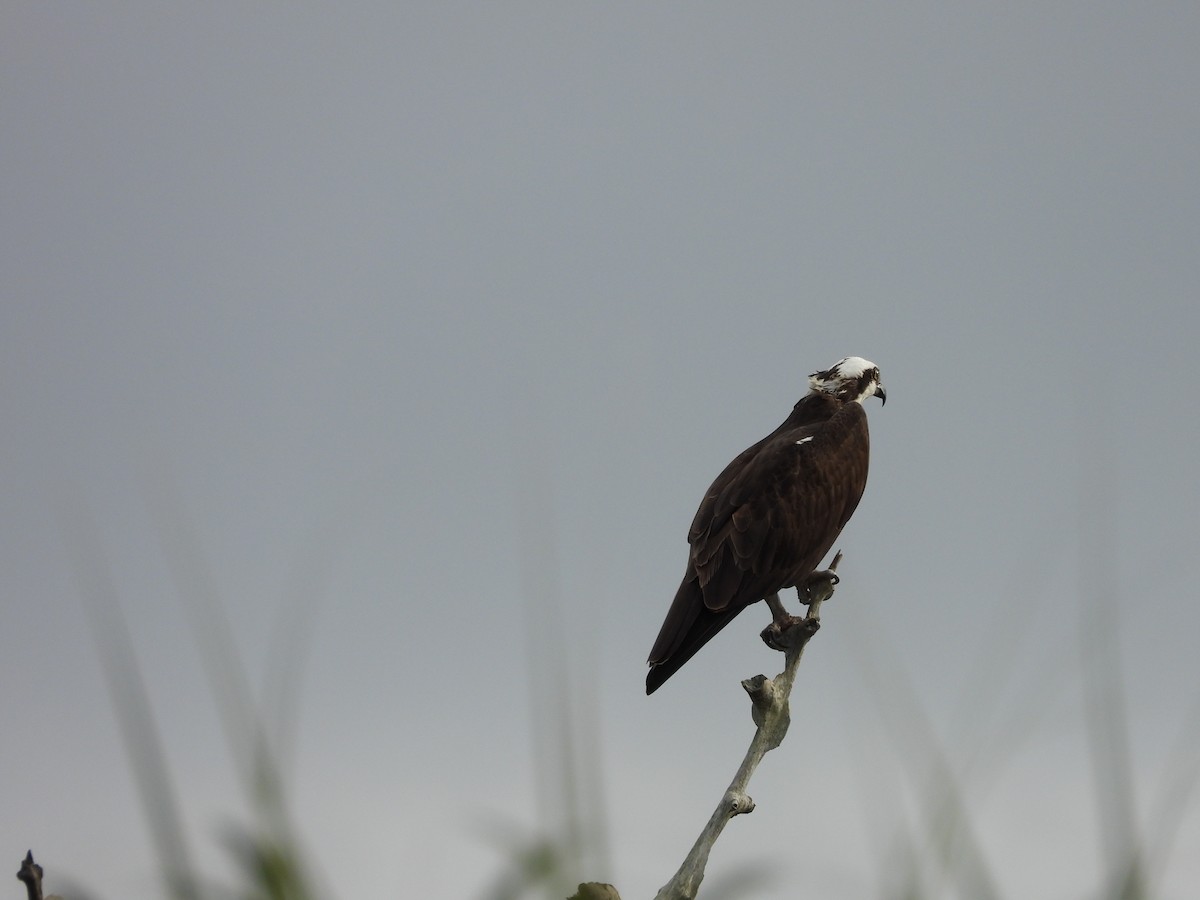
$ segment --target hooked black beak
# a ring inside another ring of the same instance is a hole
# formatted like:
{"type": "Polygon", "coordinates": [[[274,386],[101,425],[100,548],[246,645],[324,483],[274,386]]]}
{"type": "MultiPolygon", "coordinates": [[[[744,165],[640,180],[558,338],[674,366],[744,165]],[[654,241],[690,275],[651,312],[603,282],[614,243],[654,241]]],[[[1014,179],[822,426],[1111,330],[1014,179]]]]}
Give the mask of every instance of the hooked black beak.
{"type": "Polygon", "coordinates": [[[876,387],[875,394],[881,401],[881,406],[886,404],[886,392],[882,384],[877,383],[876,387]]]}

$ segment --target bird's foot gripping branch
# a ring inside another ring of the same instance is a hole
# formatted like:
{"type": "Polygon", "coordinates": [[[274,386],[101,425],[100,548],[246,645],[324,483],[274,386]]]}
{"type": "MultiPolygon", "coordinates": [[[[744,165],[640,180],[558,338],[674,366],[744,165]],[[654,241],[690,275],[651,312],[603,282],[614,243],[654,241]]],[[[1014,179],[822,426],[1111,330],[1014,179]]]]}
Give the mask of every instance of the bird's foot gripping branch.
{"type": "Polygon", "coordinates": [[[841,558],[840,550],[832,562],[829,569],[817,571],[810,574],[801,585],[796,588],[800,602],[811,609],[813,602],[819,604],[831,598],[836,586],[841,581],[836,572],[836,568],[841,558]]]}
{"type": "Polygon", "coordinates": [[[835,571],[843,555],[839,551],[828,569],[815,572],[796,588],[799,600],[809,608],[805,616],[793,616],[788,614],[777,593],[767,597],[766,602],[772,613],[773,620],[760,634],[761,639],[771,648],[785,653],[798,643],[802,647],[820,627],[819,610],[821,604],[831,598],[840,579],[835,571]]]}

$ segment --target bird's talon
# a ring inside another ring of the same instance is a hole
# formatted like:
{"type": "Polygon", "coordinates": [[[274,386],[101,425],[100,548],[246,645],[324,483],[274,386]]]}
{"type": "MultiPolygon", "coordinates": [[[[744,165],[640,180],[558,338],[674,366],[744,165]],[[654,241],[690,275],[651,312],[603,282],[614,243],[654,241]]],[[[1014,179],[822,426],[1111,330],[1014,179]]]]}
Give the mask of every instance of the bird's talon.
{"type": "Polygon", "coordinates": [[[823,570],[811,573],[803,584],[796,587],[797,595],[801,603],[807,606],[812,604],[814,598],[820,598],[822,602],[829,599],[834,592],[834,588],[840,583],[840,577],[832,570],[823,570]]]}
{"type": "Polygon", "coordinates": [[[784,619],[775,619],[760,633],[760,637],[766,645],[772,649],[782,652],[787,651],[787,645],[784,638],[787,631],[796,626],[806,622],[806,618],[787,615],[784,619]]]}

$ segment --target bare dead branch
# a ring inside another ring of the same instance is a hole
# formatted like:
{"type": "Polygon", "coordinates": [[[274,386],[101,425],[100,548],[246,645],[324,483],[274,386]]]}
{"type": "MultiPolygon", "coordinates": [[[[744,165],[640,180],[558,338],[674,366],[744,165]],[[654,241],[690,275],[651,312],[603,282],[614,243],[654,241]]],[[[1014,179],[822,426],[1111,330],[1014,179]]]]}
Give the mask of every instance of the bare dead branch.
{"type": "Polygon", "coordinates": [[[43,868],[33,860],[31,849],[22,862],[16,877],[26,885],[28,900],[43,900],[42,884],[43,868]]]}
{"type": "Polygon", "coordinates": [[[620,900],[620,896],[612,885],[603,883],[581,883],[578,887],[578,892],[567,900],[620,900]]]}
{"type": "MultiPolygon", "coordinates": [[[[815,573],[808,585],[800,589],[801,599],[809,606],[804,618],[792,618],[783,629],[768,628],[763,635],[765,642],[785,651],[785,669],[772,680],[761,674],[741,682],[751,699],[753,720],[757,728],[743,761],[717,807],[676,874],[656,895],[656,900],[693,900],[703,878],[710,851],[725,827],[734,816],[752,812],[756,805],[747,792],[749,781],[765,754],[780,745],[790,725],[789,700],[800,659],[808,642],[820,627],[819,613],[820,605],[832,596],[838,579],[835,573],[842,556],[839,550],[827,571],[815,573]]],[[[775,596],[770,604],[773,611],[782,606],[775,596]]]]}

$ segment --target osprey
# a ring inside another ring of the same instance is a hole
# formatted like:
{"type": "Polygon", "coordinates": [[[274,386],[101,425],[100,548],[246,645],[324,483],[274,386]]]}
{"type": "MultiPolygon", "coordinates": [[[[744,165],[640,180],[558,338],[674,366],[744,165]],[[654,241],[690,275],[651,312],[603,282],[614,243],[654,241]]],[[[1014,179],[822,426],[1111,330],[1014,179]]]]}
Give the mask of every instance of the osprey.
{"type": "Polygon", "coordinates": [[[869,437],[863,401],[873,395],[887,401],[877,365],[859,357],[848,357],[809,377],[810,389],[778,428],[736,457],[713,482],[700,505],[688,534],[690,549],[685,574],[648,658],[647,694],[652,693],[748,605],[768,596],[776,622],[783,613],[774,595],[786,587],[802,589],[855,510],[865,488],[868,473],[869,437]]]}

